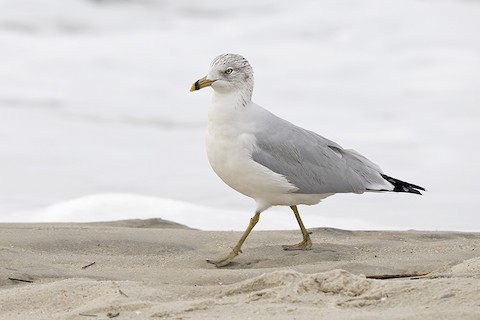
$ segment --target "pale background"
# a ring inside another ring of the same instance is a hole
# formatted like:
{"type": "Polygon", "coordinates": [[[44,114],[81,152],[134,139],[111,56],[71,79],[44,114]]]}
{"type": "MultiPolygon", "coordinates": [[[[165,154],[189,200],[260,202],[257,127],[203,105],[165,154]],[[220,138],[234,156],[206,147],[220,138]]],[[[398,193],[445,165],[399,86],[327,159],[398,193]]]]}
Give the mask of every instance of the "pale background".
{"type": "MultiPolygon", "coordinates": [[[[427,187],[425,196],[398,194],[336,195],[316,206],[299,208],[307,227],[329,226],[338,228],[377,229],[480,230],[479,203],[480,121],[480,1],[372,1],[244,1],[232,3],[225,1],[176,1],[0,0],[0,222],[19,221],[81,221],[132,218],[162,217],[203,229],[239,230],[244,228],[254,209],[253,201],[233,191],[217,178],[208,164],[204,148],[207,108],[211,93],[209,89],[193,93],[188,91],[192,82],[205,75],[212,59],[220,53],[231,52],[243,54],[254,67],[256,79],[254,100],[278,115],[337,142],[346,148],[354,148],[381,166],[388,175],[427,187]]],[[[273,208],[263,214],[257,229],[298,228],[289,208],[273,208]]]]}

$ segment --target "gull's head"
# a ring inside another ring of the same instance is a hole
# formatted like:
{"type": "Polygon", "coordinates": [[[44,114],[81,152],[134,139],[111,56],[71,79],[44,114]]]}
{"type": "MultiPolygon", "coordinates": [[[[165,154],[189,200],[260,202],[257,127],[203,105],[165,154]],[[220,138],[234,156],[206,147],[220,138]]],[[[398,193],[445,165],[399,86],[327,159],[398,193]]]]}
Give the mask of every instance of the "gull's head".
{"type": "Polygon", "coordinates": [[[246,59],[240,55],[236,54],[222,54],[214,59],[206,76],[198,80],[191,86],[190,91],[200,90],[205,87],[211,86],[217,93],[228,93],[238,91],[247,94],[250,99],[253,88],[253,71],[250,65],[246,59]]]}

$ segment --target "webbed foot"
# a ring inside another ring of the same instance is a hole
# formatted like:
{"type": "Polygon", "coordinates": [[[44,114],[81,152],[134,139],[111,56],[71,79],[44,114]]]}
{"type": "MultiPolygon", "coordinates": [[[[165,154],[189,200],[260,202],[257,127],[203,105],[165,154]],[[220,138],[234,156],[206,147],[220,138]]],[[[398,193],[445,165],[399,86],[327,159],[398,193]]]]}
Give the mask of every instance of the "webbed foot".
{"type": "Polygon", "coordinates": [[[230,264],[233,260],[238,254],[238,253],[239,252],[231,251],[229,255],[222,259],[218,260],[205,260],[209,263],[213,264],[218,268],[224,267],[230,264]]]}
{"type": "Polygon", "coordinates": [[[284,245],[281,247],[285,250],[310,250],[312,246],[312,243],[309,236],[307,238],[303,238],[305,239],[301,242],[297,244],[291,245],[284,245]]]}

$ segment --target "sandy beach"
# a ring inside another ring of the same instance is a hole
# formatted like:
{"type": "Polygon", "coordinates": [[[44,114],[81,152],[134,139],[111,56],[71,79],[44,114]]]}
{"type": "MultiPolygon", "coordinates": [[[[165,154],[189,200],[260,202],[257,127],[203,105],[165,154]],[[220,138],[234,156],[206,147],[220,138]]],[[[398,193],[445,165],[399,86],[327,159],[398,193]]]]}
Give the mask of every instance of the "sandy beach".
{"type": "Polygon", "coordinates": [[[314,245],[311,251],[287,252],[280,245],[295,243],[301,239],[298,231],[254,231],[244,246],[243,252],[230,267],[219,269],[207,263],[205,259],[222,257],[239,238],[241,232],[215,232],[195,230],[159,219],[85,224],[0,224],[0,319],[7,319],[317,319],[480,319],[480,233],[404,231],[351,231],[325,228],[311,229],[314,245]]]}

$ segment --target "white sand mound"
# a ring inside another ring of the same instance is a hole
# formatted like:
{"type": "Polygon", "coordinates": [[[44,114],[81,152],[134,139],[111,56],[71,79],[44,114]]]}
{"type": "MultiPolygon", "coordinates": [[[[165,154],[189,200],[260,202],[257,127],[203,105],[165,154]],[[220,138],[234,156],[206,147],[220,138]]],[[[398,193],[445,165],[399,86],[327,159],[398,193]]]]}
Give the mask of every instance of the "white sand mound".
{"type": "Polygon", "coordinates": [[[378,281],[368,279],[363,275],[355,275],[340,269],[313,274],[305,274],[290,270],[272,272],[229,286],[231,287],[223,292],[222,297],[229,297],[239,295],[246,295],[245,300],[250,301],[267,300],[271,302],[279,302],[302,303],[327,304],[341,305],[355,301],[355,304],[363,305],[372,303],[382,299],[384,284],[378,281]]]}
{"type": "Polygon", "coordinates": [[[461,263],[456,265],[451,268],[453,274],[459,275],[460,274],[474,274],[478,276],[480,276],[480,257],[470,259],[466,260],[461,263]]]}
{"type": "Polygon", "coordinates": [[[246,293],[254,293],[271,289],[278,289],[285,290],[285,288],[292,293],[299,295],[310,292],[340,294],[351,296],[358,296],[364,293],[370,289],[372,285],[372,280],[367,279],[362,275],[355,275],[343,270],[338,269],[331,271],[313,274],[304,274],[292,270],[278,271],[264,274],[255,278],[238,283],[234,288],[226,292],[227,295],[241,294],[246,293]]]}
{"type": "Polygon", "coordinates": [[[16,212],[3,219],[12,222],[20,221],[41,222],[85,222],[133,219],[143,219],[160,218],[176,222],[194,228],[209,230],[219,230],[228,229],[236,223],[240,226],[240,221],[244,221],[248,215],[233,211],[221,210],[191,203],[156,197],[132,194],[115,193],[95,194],[81,197],[57,203],[40,210],[28,212],[16,212]],[[25,216],[30,217],[26,221],[25,216]]]}

